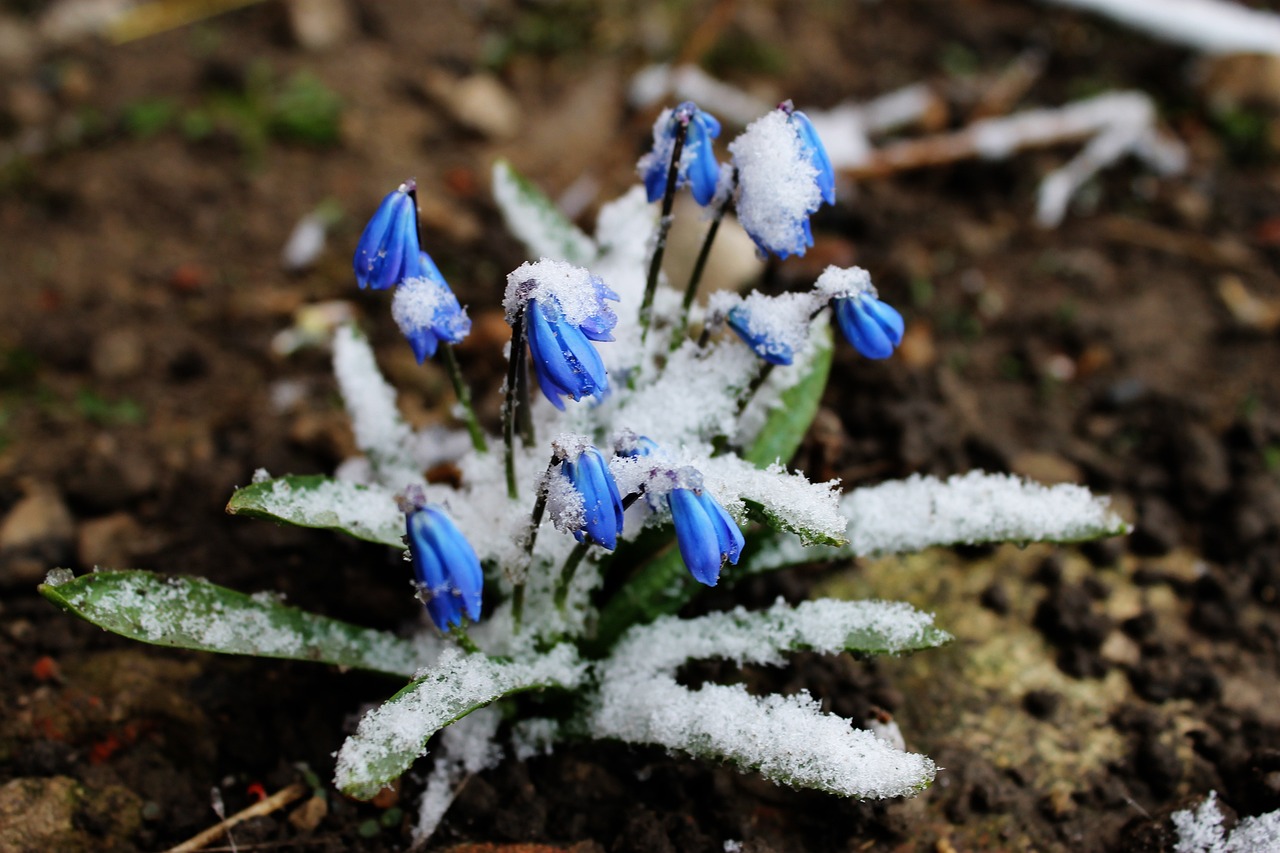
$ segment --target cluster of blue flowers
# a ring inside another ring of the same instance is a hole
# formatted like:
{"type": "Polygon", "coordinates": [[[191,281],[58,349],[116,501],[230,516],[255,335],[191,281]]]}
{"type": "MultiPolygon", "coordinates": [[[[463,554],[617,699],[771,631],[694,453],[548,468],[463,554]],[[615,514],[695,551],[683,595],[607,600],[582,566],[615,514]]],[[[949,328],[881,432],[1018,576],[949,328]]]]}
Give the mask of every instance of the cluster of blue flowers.
{"type": "MultiPolygon", "coordinates": [[[[662,200],[667,211],[673,191],[686,186],[699,205],[716,204],[715,223],[736,202],[740,219],[760,251],[782,258],[802,254],[814,244],[809,218],[823,204],[835,203],[835,172],[810,119],[786,101],[731,145],[732,173],[723,174],[712,145],[722,132],[719,121],[689,101],[663,113],[654,126],[653,149],[637,164],[650,202],[662,200]]],[[[560,477],[582,502],[570,530],[580,543],[616,550],[623,528],[625,508],[643,493],[654,510],[669,512],[682,560],[695,580],[714,587],[725,564],[737,564],[746,540],[734,519],[704,486],[696,469],[669,467],[654,441],[630,435],[615,448],[620,457],[650,457],[654,465],[637,489],[624,499],[605,453],[585,442],[568,451],[558,447],[549,476],[560,477]]],[[[602,399],[610,392],[609,377],[595,343],[612,341],[618,318],[608,303],[620,299],[599,277],[561,262],[545,260],[523,266],[508,277],[507,316],[517,334],[511,376],[526,344],[542,394],[561,411],[565,400],[602,399]]],[[[431,258],[420,248],[415,183],[409,180],[385,197],[360,237],[353,263],[359,287],[379,290],[397,287],[392,313],[419,361],[434,355],[440,343],[460,343],[471,323],[431,258]]],[[[770,366],[792,364],[806,337],[808,323],[830,304],[841,331],[859,353],[873,359],[887,358],[903,339],[903,316],[880,299],[863,271],[828,269],[812,293],[739,301],[721,319],[770,366]],[[781,323],[783,299],[795,318],[781,323]]],[[[445,511],[418,498],[405,506],[407,541],[420,593],[434,622],[443,632],[481,618],[483,575],[477,554],[445,511]]]]}
{"type": "Polygon", "coordinates": [[[434,355],[441,340],[453,344],[460,343],[470,331],[470,321],[431,257],[421,249],[417,217],[416,184],[411,178],[386,196],[366,226],[357,244],[353,265],[358,285],[363,288],[382,290],[401,285],[392,308],[398,325],[412,348],[419,363],[434,355]]]}

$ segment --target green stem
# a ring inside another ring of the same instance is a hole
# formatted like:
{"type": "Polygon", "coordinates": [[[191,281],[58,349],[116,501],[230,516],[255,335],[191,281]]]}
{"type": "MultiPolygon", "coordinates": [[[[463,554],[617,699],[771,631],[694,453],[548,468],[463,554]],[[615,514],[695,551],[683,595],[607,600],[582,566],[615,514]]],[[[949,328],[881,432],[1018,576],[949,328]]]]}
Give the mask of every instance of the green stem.
{"type": "Polygon", "coordinates": [[[518,490],[516,481],[514,457],[514,448],[520,369],[523,365],[524,334],[526,305],[517,315],[512,324],[512,336],[508,358],[508,373],[506,383],[506,393],[502,412],[504,451],[504,464],[508,496],[512,500],[518,499],[518,490]]]}
{"type": "Polygon", "coordinates": [[[463,377],[455,355],[453,345],[447,342],[442,344],[441,351],[445,367],[453,386],[457,400],[463,411],[464,417],[473,447],[479,453],[487,453],[488,445],[473,407],[470,390],[463,377]]]}
{"type": "Polygon", "coordinates": [[[737,412],[737,417],[741,416],[759,390],[767,380],[776,366],[771,363],[765,363],[761,369],[753,379],[743,395],[738,401],[737,412]]]}
{"type": "Polygon", "coordinates": [[[672,152],[653,253],[651,258],[639,317],[642,329],[642,344],[646,340],[651,321],[652,305],[661,268],[667,238],[672,222],[672,211],[679,173],[679,165],[685,140],[688,132],[688,116],[678,121],[673,142],[672,152]]]}
{"type": "Polygon", "coordinates": [[[558,610],[563,612],[566,603],[569,587],[579,565],[587,552],[591,543],[586,540],[578,544],[570,554],[563,567],[555,591],[555,604],[558,610]]]}
{"type": "Polygon", "coordinates": [[[463,626],[459,625],[454,627],[448,634],[465,652],[478,654],[482,653],[478,646],[470,639],[463,626]]]}
{"type": "Polygon", "coordinates": [[[721,223],[733,198],[733,189],[737,183],[737,172],[736,167],[733,173],[733,185],[726,194],[721,203],[717,206],[697,258],[684,294],[679,322],[672,338],[670,349],[674,352],[682,344],[688,329],[689,313],[697,292],[714,241],[721,223]]]}
{"type": "MultiPolygon", "coordinates": [[[[532,562],[532,556],[547,503],[546,479],[538,489],[530,520],[530,526],[525,543],[525,554],[526,574],[532,562]]],[[[513,582],[512,613],[515,633],[519,633],[523,609],[525,584],[523,580],[519,582],[513,582]]],[[[547,477],[560,460],[553,454],[548,466],[547,477]]]]}

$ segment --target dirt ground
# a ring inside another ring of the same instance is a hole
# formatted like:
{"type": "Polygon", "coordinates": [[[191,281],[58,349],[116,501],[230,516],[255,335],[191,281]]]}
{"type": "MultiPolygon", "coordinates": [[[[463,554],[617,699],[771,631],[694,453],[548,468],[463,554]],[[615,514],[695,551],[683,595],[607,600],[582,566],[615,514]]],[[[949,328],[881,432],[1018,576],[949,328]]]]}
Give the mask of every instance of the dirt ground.
{"type": "Polygon", "coordinates": [[[814,695],[853,720],[883,708],[900,722],[908,745],[944,767],[932,788],[909,802],[858,803],[778,788],[753,776],[619,744],[582,744],[471,778],[432,842],[432,849],[621,851],[1168,850],[1174,841],[1168,815],[1217,790],[1230,819],[1280,809],[1280,82],[1274,65],[1214,63],[1085,15],[1025,0],[671,3],[514,2],[261,4],[117,46],[50,26],[50,3],[0,3],[0,849],[158,851],[217,823],[212,789],[230,814],[300,779],[320,793],[235,829],[237,849],[404,850],[425,766],[376,804],[349,802],[331,789],[333,755],[361,709],[396,690],[386,679],[309,665],[174,652],[126,642],[58,612],[34,592],[49,567],[132,567],[202,576],[245,591],[281,590],[293,604],[391,630],[420,619],[398,556],[377,546],[225,516],[226,498],[255,471],[329,473],[353,448],[323,350],[275,353],[272,339],[310,302],[350,300],[415,424],[447,420],[450,388],[437,366],[417,367],[390,319],[385,294],[357,292],[349,260],[363,221],[386,190],[416,175],[429,248],[477,325],[459,357],[479,388],[481,417],[497,425],[501,282],[523,258],[487,196],[491,162],[505,156],[555,197],[593,180],[596,204],[628,186],[655,112],[626,105],[632,73],[678,54],[759,97],[820,109],[925,81],[948,107],[912,136],[960,125],[1030,49],[1044,68],[1004,109],[1055,105],[1110,89],[1141,89],[1156,101],[1163,127],[1189,147],[1187,173],[1161,178],[1128,159],[1087,185],[1058,230],[1032,222],[1038,181],[1077,150],[1072,145],[864,180],[814,219],[817,244],[807,257],[766,268],[765,287],[806,286],[827,263],[864,265],[912,330],[898,358],[873,364],[841,351],[821,415],[795,463],[813,476],[859,485],[916,472],[1015,471],[1047,482],[1076,481],[1113,496],[1135,533],[1081,548],[973,549],[779,574],[713,593],[703,607],[824,593],[902,598],[936,614],[958,643],[898,661],[798,656],[790,669],[690,673],[814,695]],[[279,254],[297,220],[321,206],[338,212],[325,249],[305,271],[285,272],[279,254]]]}

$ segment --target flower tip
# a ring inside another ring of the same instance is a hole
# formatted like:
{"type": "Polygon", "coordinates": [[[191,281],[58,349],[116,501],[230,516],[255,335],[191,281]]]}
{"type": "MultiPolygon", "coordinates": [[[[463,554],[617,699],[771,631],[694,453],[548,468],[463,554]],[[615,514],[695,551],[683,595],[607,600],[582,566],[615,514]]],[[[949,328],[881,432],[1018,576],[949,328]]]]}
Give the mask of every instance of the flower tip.
{"type": "Polygon", "coordinates": [[[905,323],[900,313],[891,306],[875,297],[865,293],[858,296],[838,299],[836,306],[837,320],[845,336],[856,350],[865,357],[878,360],[890,357],[901,342],[905,331],[905,323]]]}

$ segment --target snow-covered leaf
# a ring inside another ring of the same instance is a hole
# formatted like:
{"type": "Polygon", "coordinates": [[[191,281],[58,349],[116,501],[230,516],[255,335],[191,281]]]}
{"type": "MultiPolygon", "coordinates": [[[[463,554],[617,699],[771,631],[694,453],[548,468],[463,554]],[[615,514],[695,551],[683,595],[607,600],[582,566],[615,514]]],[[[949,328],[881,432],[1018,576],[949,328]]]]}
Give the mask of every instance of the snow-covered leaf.
{"type": "Polygon", "coordinates": [[[739,570],[748,574],[794,565],[878,555],[920,551],[928,547],[1001,542],[1043,542],[1070,543],[1129,533],[1130,526],[1110,509],[1109,500],[1073,483],[1047,486],[1012,475],[976,471],[942,480],[918,475],[850,491],[840,501],[841,512],[849,519],[847,547],[806,547],[797,537],[784,534],[759,541],[754,548],[745,549],[739,570]]]}
{"type": "Polygon", "coordinates": [[[382,488],[365,486],[320,475],[290,475],[243,487],[233,494],[226,508],[228,513],[272,520],[302,527],[336,530],[362,540],[403,548],[404,519],[391,492],[382,488]]]}
{"type": "Polygon", "coordinates": [[[690,659],[721,658],[740,663],[783,665],[785,652],[803,650],[832,653],[846,650],[895,653],[936,646],[951,638],[932,625],[932,617],[902,603],[873,601],[847,602],[820,600],[792,607],[780,601],[767,611],[750,613],[742,609],[686,620],[669,617],[629,630],[601,668],[600,696],[587,721],[591,734],[636,743],[653,743],[713,760],[730,760],[780,783],[861,798],[905,796],[930,783],[937,768],[927,757],[902,751],[871,732],[851,728],[848,720],[822,713],[817,702],[807,695],[755,697],[742,686],[708,685],[692,691],[675,682],[676,669],[690,659]]]}
{"type": "Polygon", "coordinates": [[[355,734],[347,739],[338,754],[335,783],[346,794],[361,799],[370,799],[426,752],[427,742],[436,731],[497,700],[521,692],[552,687],[572,690],[581,682],[585,668],[570,645],[560,645],[526,663],[495,660],[478,653],[465,654],[455,649],[447,650],[438,661],[388,701],[364,716],[355,734]]]}
{"type": "Polygon", "coordinates": [[[582,266],[590,264],[598,254],[594,242],[563,215],[548,197],[503,159],[494,164],[493,177],[493,194],[509,229],[526,247],[532,258],[546,257],[582,266]]]}
{"type": "Polygon", "coordinates": [[[270,594],[247,595],[194,577],[167,577],[146,571],[98,571],[58,585],[41,584],[38,591],[51,602],[106,630],[141,642],[204,651],[320,662],[402,676],[410,676],[423,660],[423,652],[413,644],[386,632],[367,629],[288,606],[270,594]]]}

